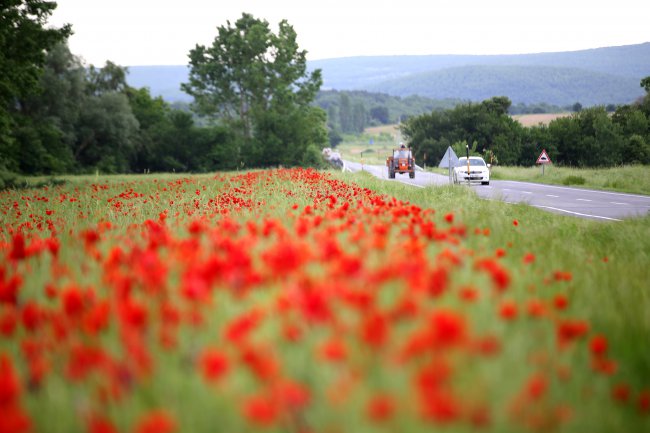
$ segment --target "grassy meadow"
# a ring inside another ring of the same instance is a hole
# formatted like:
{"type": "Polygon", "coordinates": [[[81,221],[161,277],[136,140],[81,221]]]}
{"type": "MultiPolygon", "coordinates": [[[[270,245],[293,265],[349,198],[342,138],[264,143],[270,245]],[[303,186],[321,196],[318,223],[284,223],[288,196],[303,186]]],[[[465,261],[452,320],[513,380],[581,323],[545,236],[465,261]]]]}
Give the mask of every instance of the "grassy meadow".
{"type": "Polygon", "coordinates": [[[639,165],[597,169],[587,168],[560,167],[548,164],[542,170],[542,166],[530,167],[508,167],[494,166],[491,173],[493,179],[502,180],[513,180],[558,185],[581,187],[594,189],[650,195],[650,170],[648,166],[639,165]]]}
{"type": "Polygon", "coordinates": [[[96,432],[208,432],[218,426],[225,431],[313,432],[470,431],[520,432],[643,431],[650,429],[650,325],[647,263],[650,259],[650,217],[614,223],[601,223],[547,213],[527,206],[480,200],[467,188],[414,188],[394,182],[383,182],[365,173],[283,169],[192,176],[174,175],[65,177],[62,183],[0,192],[0,431],[96,432]]]}

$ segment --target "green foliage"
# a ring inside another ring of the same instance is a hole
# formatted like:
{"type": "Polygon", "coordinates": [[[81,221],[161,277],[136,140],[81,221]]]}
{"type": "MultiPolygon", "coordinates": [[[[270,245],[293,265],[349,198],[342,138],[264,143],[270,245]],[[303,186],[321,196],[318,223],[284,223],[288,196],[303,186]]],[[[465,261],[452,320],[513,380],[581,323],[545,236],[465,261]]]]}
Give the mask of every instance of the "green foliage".
{"type": "MultiPolygon", "coordinates": [[[[523,127],[506,114],[510,104],[509,98],[501,97],[496,97],[479,104],[461,104],[450,110],[442,111],[436,111],[417,117],[409,119],[402,127],[402,131],[408,139],[415,150],[417,160],[427,159],[423,161],[426,165],[437,165],[447,148],[452,143],[462,142],[473,143],[476,152],[483,153],[488,150],[492,150],[502,164],[516,164],[520,155],[521,143],[524,136],[523,127]]],[[[465,155],[463,146],[460,153],[465,155]]]]}
{"type": "Polygon", "coordinates": [[[508,112],[512,115],[523,114],[532,114],[553,113],[557,113],[563,111],[561,107],[557,105],[553,105],[545,103],[525,104],[520,102],[511,106],[508,112]]]}
{"type": "Polygon", "coordinates": [[[388,124],[390,120],[389,109],[385,106],[376,106],[371,108],[369,112],[370,120],[375,121],[379,124],[388,124]]]}
{"type": "Polygon", "coordinates": [[[606,168],[582,168],[563,166],[553,164],[545,166],[544,170],[538,166],[497,166],[492,168],[491,177],[496,180],[513,180],[558,185],[562,185],[565,179],[571,175],[585,179],[584,187],[592,189],[601,189],[638,194],[648,194],[650,190],[650,171],[644,165],[629,165],[606,168]]]}
{"type": "Polygon", "coordinates": [[[650,76],[647,76],[641,80],[640,85],[646,92],[646,93],[650,93],[650,76]]]}
{"type": "Polygon", "coordinates": [[[319,92],[316,97],[315,104],[328,112],[328,126],[339,133],[359,133],[369,126],[397,123],[410,117],[420,115],[431,111],[452,108],[463,101],[454,99],[436,100],[414,95],[404,98],[378,93],[373,93],[365,91],[344,91],[329,90],[319,92]]]}
{"type": "MultiPolygon", "coordinates": [[[[47,20],[57,6],[54,1],[32,0],[14,0],[8,2],[4,1],[0,5],[0,150],[3,155],[13,147],[13,139],[8,132],[13,124],[17,99],[35,93],[39,90],[39,79],[45,59],[45,52],[72,34],[69,24],[58,29],[46,26],[47,20]]],[[[11,165],[16,165],[6,156],[2,156],[2,160],[11,165]]]]}
{"type": "Polygon", "coordinates": [[[548,125],[525,128],[505,114],[509,107],[509,99],[496,96],[479,104],[464,104],[447,111],[434,112],[413,118],[404,124],[402,129],[420,159],[426,154],[425,165],[437,165],[450,143],[465,142],[478,143],[478,151],[483,154],[490,152],[503,165],[531,165],[544,148],[556,164],[580,167],[602,167],[633,163],[650,163],[650,121],[645,110],[645,100],[633,105],[621,105],[611,116],[603,106],[583,109],[569,117],[556,118],[548,125]]]}
{"type": "Polygon", "coordinates": [[[238,136],[237,146],[230,158],[245,166],[265,166],[281,164],[297,164],[301,162],[309,145],[323,148],[327,141],[324,116],[307,107],[313,100],[322,82],[320,70],[306,73],[306,52],[297,46],[295,29],[285,20],[280,22],[277,34],[272,32],[267,21],[257,19],[245,13],[233,24],[218,27],[218,34],[210,47],[198,45],[190,53],[190,69],[189,82],[182,85],[183,90],[195,98],[194,108],[199,114],[216,118],[229,125],[238,136]]]}
{"type": "Polygon", "coordinates": [[[563,185],[584,185],[586,181],[585,177],[579,176],[572,175],[565,177],[562,182],[563,185]]]}
{"type": "Polygon", "coordinates": [[[17,174],[0,166],[0,191],[8,188],[14,187],[18,178],[17,174]]]}
{"type": "Polygon", "coordinates": [[[479,156],[481,155],[477,152],[478,142],[474,141],[471,146],[470,145],[468,149],[468,144],[465,140],[456,142],[451,145],[453,152],[459,157],[466,157],[469,150],[469,156],[479,156]]]}

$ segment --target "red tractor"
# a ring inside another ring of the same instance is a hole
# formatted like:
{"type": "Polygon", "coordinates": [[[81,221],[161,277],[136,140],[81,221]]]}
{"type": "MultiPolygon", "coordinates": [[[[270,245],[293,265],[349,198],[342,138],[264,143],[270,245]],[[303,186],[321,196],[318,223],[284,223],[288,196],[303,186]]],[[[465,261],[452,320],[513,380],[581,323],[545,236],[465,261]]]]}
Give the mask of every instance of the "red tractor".
{"type": "Polygon", "coordinates": [[[402,144],[399,149],[394,149],[393,155],[387,158],[386,163],[388,170],[388,178],[394,179],[396,173],[405,174],[403,173],[408,173],[410,178],[415,178],[415,161],[411,149],[402,144]]]}

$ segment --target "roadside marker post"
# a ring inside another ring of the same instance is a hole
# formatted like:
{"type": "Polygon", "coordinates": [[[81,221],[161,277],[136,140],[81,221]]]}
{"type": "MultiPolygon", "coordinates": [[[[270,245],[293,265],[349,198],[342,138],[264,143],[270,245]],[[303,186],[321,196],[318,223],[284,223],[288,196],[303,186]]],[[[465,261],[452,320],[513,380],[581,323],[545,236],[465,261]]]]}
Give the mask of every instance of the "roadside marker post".
{"type": "Polygon", "coordinates": [[[542,175],[544,175],[544,169],[546,164],[552,164],[552,162],[545,149],[544,148],[542,152],[537,159],[536,164],[540,164],[542,167],[542,175]]]}
{"type": "Polygon", "coordinates": [[[468,187],[470,184],[470,168],[469,151],[469,147],[467,143],[466,146],[467,164],[467,177],[468,187]]]}

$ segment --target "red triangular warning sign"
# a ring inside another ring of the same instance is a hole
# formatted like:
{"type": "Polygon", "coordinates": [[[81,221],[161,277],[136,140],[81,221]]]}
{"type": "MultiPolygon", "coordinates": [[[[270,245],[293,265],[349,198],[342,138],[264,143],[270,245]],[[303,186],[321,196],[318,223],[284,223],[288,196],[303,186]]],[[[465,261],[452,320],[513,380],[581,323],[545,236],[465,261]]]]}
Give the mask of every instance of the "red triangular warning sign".
{"type": "Polygon", "coordinates": [[[544,149],[537,159],[536,164],[547,164],[551,163],[551,162],[550,158],[546,152],[546,150],[544,149]]]}

